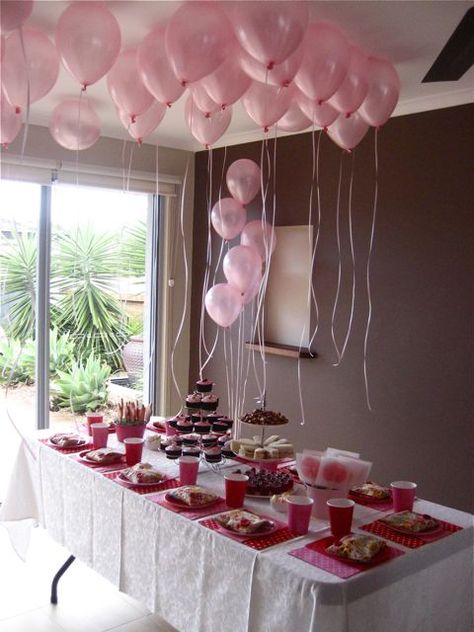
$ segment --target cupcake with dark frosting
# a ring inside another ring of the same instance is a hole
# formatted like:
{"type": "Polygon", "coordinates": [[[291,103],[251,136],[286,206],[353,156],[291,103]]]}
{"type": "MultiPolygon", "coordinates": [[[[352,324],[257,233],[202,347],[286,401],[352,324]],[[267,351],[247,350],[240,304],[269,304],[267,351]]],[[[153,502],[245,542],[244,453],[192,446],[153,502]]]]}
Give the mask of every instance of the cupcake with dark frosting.
{"type": "Polygon", "coordinates": [[[204,377],[203,379],[196,382],[196,390],[201,393],[206,393],[212,391],[213,383],[204,377]]]}
{"type": "Polygon", "coordinates": [[[204,434],[208,434],[210,432],[211,426],[209,422],[204,419],[194,423],[194,431],[200,435],[204,434]]]}
{"type": "Polygon", "coordinates": [[[166,457],[173,460],[179,458],[181,455],[182,451],[181,447],[174,443],[169,444],[165,449],[166,457]]]}
{"type": "Polygon", "coordinates": [[[213,446],[213,447],[206,448],[204,449],[204,453],[206,460],[207,461],[211,463],[216,463],[220,461],[221,461],[221,448],[217,446],[213,446]]]}
{"type": "Polygon", "coordinates": [[[219,403],[219,399],[216,395],[212,394],[207,394],[202,396],[200,404],[200,409],[214,411],[217,409],[219,403]]]}
{"type": "Polygon", "coordinates": [[[203,435],[201,441],[203,446],[205,447],[209,447],[216,446],[218,437],[216,435],[212,434],[206,434],[208,435],[203,435]]]}
{"type": "Polygon", "coordinates": [[[186,400],[186,407],[189,409],[200,409],[202,404],[202,397],[200,393],[195,392],[188,395],[187,396],[185,402],[186,400]]]}

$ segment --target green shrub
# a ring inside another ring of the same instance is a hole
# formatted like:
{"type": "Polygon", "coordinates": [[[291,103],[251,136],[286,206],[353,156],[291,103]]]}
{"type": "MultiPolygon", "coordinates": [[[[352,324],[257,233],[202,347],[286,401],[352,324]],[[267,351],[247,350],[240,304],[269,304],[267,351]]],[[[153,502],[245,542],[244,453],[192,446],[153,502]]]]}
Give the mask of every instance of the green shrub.
{"type": "Polygon", "coordinates": [[[19,340],[11,339],[4,339],[0,341],[0,384],[5,385],[9,384],[30,383],[31,381],[28,369],[25,363],[24,346],[19,340]]]}
{"type": "Polygon", "coordinates": [[[68,408],[74,413],[84,413],[88,411],[94,411],[105,405],[108,398],[107,381],[111,372],[110,367],[91,353],[84,364],[82,361],[74,361],[69,372],[58,370],[57,377],[53,382],[51,388],[53,408],[68,408]]]}
{"type": "MultiPolygon", "coordinates": [[[[59,371],[66,371],[71,368],[74,358],[74,345],[69,332],[64,334],[59,334],[57,330],[53,329],[50,333],[49,338],[49,345],[50,349],[49,360],[49,369],[50,377],[55,377],[59,371]]],[[[36,342],[32,339],[25,341],[25,346],[23,356],[23,361],[29,376],[32,382],[35,378],[36,348],[36,342]]]]}

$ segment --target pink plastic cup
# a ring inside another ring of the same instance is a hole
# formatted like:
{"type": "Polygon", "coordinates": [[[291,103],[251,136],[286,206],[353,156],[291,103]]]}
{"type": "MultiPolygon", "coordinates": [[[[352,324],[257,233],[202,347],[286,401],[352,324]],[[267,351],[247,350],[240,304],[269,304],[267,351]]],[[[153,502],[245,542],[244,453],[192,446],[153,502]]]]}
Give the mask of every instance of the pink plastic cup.
{"type": "Polygon", "coordinates": [[[132,466],[140,462],[142,454],[144,442],[143,438],[134,437],[124,438],[123,442],[125,446],[125,452],[126,462],[128,466],[132,466]]]}
{"type": "Polygon", "coordinates": [[[103,423],[103,414],[98,412],[90,412],[86,413],[86,423],[87,429],[89,436],[92,436],[91,425],[91,424],[96,423],[103,423]]]}
{"type": "Polygon", "coordinates": [[[407,511],[412,511],[417,487],[417,483],[406,481],[396,481],[391,483],[390,487],[391,487],[394,512],[407,511]]]}
{"type": "Polygon", "coordinates": [[[227,506],[234,508],[241,508],[244,503],[245,494],[249,477],[243,474],[237,473],[228,473],[224,475],[225,483],[225,497],[227,506]]]}
{"type": "Polygon", "coordinates": [[[355,502],[345,498],[334,498],[328,500],[327,504],[329,511],[329,519],[331,532],[334,537],[338,539],[351,533],[351,529],[355,502]]]}
{"type": "Polygon", "coordinates": [[[314,500],[307,496],[288,496],[286,500],[288,504],[288,527],[291,532],[296,535],[304,535],[308,533],[310,520],[314,502],[314,500]]]}
{"type": "Polygon", "coordinates": [[[179,480],[182,485],[194,485],[196,484],[200,460],[199,457],[187,456],[183,456],[178,459],[179,467],[179,480]]]}
{"type": "Polygon", "coordinates": [[[93,448],[96,449],[103,448],[107,446],[109,432],[109,428],[108,424],[102,423],[92,423],[90,426],[91,431],[93,440],[93,448]]]}

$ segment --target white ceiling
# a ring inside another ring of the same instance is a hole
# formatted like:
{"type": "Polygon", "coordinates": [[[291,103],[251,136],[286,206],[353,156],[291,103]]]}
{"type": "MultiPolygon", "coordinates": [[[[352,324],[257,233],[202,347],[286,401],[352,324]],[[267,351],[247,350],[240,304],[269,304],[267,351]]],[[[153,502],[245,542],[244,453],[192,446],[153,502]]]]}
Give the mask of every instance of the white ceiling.
{"type": "MultiPolygon", "coordinates": [[[[369,1],[329,1],[311,2],[312,19],[328,19],[339,25],[350,39],[371,54],[385,56],[393,62],[399,73],[401,81],[401,97],[394,115],[399,115],[457,105],[474,101],[474,68],[470,69],[460,81],[424,84],[420,82],[466,11],[474,3],[454,0],[442,1],[391,1],[387,0],[369,1]]],[[[107,3],[119,21],[122,31],[122,47],[137,45],[156,23],[171,15],[182,2],[170,1],[113,1],[107,3]]],[[[158,142],[163,146],[194,150],[203,149],[192,137],[184,122],[184,96],[166,114],[158,129],[146,142],[158,142]]],[[[87,90],[90,101],[102,120],[102,135],[118,138],[129,138],[120,122],[108,93],[105,78],[87,90]]],[[[62,66],[59,79],[52,91],[40,101],[32,105],[30,122],[47,126],[51,110],[65,97],[79,95],[79,86],[62,66]]],[[[217,145],[233,144],[261,139],[262,133],[238,103],[234,108],[232,124],[217,145]]],[[[63,1],[36,0],[28,25],[42,26],[53,39],[55,25],[62,12],[70,3],[63,1]]]]}

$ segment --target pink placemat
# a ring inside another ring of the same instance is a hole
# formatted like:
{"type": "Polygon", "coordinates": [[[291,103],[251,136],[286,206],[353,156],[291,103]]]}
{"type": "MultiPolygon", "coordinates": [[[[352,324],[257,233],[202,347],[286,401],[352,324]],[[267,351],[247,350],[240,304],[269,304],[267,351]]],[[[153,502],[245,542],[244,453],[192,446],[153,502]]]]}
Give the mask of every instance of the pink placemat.
{"type": "Polygon", "coordinates": [[[393,530],[390,527],[379,520],[359,527],[380,537],[390,540],[403,546],[414,549],[424,545],[428,543],[433,542],[448,536],[462,529],[460,526],[440,520],[438,520],[441,528],[432,533],[419,534],[415,535],[404,534],[393,530]]]}
{"type": "Polygon", "coordinates": [[[211,518],[200,521],[200,524],[214,531],[217,531],[221,534],[256,550],[263,550],[276,545],[284,543],[297,537],[299,537],[290,532],[286,525],[283,523],[259,514],[260,517],[266,519],[271,520],[277,525],[278,529],[272,533],[266,536],[253,537],[239,536],[221,530],[219,523],[211,518]]]}
{"type": "Polygon", "coordinates": [[[125,459],[125,455],[119,460],[113,463],[106,465],[102,465],[99,463],[89,463],[80,458],[77,454],[71,454],[70,458],[80,463],[86,467],[88,467],[100,473],[115,471],[124,469],[127,467],[125,459]]]}
{"type": "Polygon", "coordinates": [[[158,427],[154,426],[152,422],[150,422],[146,425],[146,429],[155,432],[162,434],[166,434],[166,430],[165,426],[160,426],[158,427]]]}
{"type": "Polygon", "coordinates": [[[103,475],[107,478],[122,486],[135,492],[141,495],[148,494],[174,488],[181,486],[180,482],[175,478],[169,478],[157,484],[134,487],[133,484],[128,484],[122,481],[117,478],[121,472],[119,471],[115,471],[113,472],[105,472],[103,475]]]}
{"type": "Polygon", "coordinates": [[[192,520],[201,518],[218,513],[221,513],[230,509],[226,504],[224,498],[219,498],[219,501],[212,505],[198,509],[195,508],[189,509],[178,507],[167,502],[164,494],[157,494],[159,495],[149,497],[149,500],[173,512],[178,513],[192,520]]]}
{"type": "Polygon", "coordinates": [[[77,447],[67,448],[63,448],[55,446],[49,443],[49,439],[39,439],[40,442],[45,445],[52,449],[66,454],[70,454],[79,452],[92,447],[91,441],[90,441],[77,447]]]}
{"type": "Polygon", "coordinates": [[[404,554],[404,552],[393,547],[387,546],[372,563],[359,563],[340,560],[327,553],[325,549],[334,542],[334,538],[330,536],[325,538],[315,541],[301,548],[293,550],[289,554],[323,570],[344,579],[348,578],[391,560],[404,554]]]}
{"type": "Polygon", "coordinates": [[[352,500],[358,504],[383,512],[385,512],[393,509],[393,502],[391,498],[385,501],[372,501],[360,495],[356,494],[349,493],[348,498],[352,500]]]}

